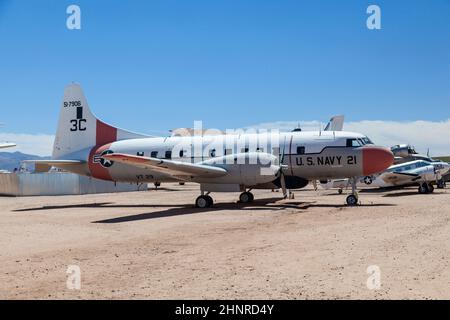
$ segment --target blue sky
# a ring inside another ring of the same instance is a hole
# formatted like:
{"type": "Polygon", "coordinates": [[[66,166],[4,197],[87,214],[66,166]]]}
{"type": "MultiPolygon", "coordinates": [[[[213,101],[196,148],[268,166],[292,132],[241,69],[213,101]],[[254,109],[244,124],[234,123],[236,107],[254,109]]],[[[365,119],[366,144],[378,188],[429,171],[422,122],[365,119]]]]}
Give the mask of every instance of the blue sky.
{"type": "Polygon", "coordinates": [[[180,1],[58,0],[20,1],[0,0],[0,86],[1,112],[0,121],[8,125],[1,130],[11,133],[51,134],[55,132],[59,106],[64,86],[72,81],[80,83],[94,112],[107,122],[143,133],[167,132],[171,128],[192,126],[194,120],[203,120],[206,127],[226,129],[276,121],[325,121],[333,114],[345,114],[348,121],[376,120],[407,121],[419,120],[438,121],[450,119],[450,0],[416,1],[326,1],[200,0],[180,1]],[[71,4],[80,5],[82,13],[82,30],[69,31],[66,27],[66,7],[71,4]],[[378,4],[382,11],[382,30],[371,31],[366,28],[366,10],[369,4],[378,4]]]}

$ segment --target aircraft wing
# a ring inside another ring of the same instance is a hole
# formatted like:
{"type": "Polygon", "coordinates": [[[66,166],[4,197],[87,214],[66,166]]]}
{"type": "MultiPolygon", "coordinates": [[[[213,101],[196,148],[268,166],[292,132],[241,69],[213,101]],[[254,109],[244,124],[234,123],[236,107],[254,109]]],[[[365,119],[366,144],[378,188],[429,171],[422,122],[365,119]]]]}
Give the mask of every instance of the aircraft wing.
{"type": "Polygon", "coordinates": [[[421,177],[421,176],[417,174],[408,173],[394,172],[386,172],[388,173],[383,173],[380,177],[384,182],[389,183],[397,184],[400,183],[414,182],[422,178],[421,177]]]}
{"type": "Polygon", "coordinates": [[[13,143],[0,143],[0,149],[5,148],[15,147],[17,145],[13,143]]]}
{"type": "Polygon", "coordinates": [[[165,173],[175,177],[191,176],[194,177],[205,177],[210,178],[223,176],[228,173],[225,169],[208,165],[198,164],[162,159],[124,154],[115,153],[104,155],[103,158],[112,161],[154,171],[165,173]]]}

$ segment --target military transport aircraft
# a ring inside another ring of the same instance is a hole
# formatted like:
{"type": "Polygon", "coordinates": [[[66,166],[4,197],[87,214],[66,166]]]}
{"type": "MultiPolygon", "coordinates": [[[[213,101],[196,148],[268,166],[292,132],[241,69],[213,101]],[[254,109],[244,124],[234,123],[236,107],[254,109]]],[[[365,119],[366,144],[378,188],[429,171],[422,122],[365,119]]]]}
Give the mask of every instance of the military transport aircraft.
{"type": "MultiPolygon", "coordinates": [[[[336,131],[298,132],[267,132],[253,133],[239,132],[215,135],[160,137],[151,137],[116,128],[97,119],[91,112],[81,88],[78,84],[70,84],[65,90],[61,107],[59,123],[55,139],[52,160],[34,161],[38,163],[56,167],[72,172],[105,180],[128,182],[195,182],[200,184],[201,195],[196,199],[195,205],[202,208],[213,206],[213,200],[209,194],[213,192],[242,192],[239,199],[244,203],[253,201],[252,189],[261,188],[268,189],[281,188],[285,198],[289,189],[303,188],[312,180],[332,179],[350,177],[369,176],[386,169],[393,163],[394,157],[389,149],[373,145],[370,139],[362,134],[336,131]]],[[[347,197],[347,205],[358,205],[355,180],[352,194],[347,197]]]]}
{"type": "MultiPolygon", "coordinates": [[[[387,188],[393,187],[419,185],[418,192],[422,194],[431,193],[435,190],[433,184],[434,182],[438,188],[445,188],[445,182],[442,178],[450,172],[450,166],[447,162],[437,161],[414,160],[409,162],[392,166],[382,173],[358,178],[357,187],[364,187],[387,188]]],[[[331,180],[322,183],[322,187],[326,189],[336,188],[340,189],[339,193],[349,185],[348,179],[343,179],[339,180],[331,180]]]]}

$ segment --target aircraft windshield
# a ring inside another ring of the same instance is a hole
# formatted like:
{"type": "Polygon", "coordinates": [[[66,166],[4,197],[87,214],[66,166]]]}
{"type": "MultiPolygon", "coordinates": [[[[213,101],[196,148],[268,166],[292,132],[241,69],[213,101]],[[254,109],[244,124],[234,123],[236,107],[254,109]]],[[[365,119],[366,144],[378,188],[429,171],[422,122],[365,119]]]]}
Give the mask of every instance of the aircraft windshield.
{"type": "Polygon", "coordinates": [[[362,138],[362,139],[365,145],[366,144],[375,144],[367,137],[366,137],[362,138]]]}
{"type": "Polygon", "coordinates": [[[366,145],[373,144],[373,143],[368,137],[365,137],[361,138],[347,139],[347,147],[358,147],[366,145]]]}

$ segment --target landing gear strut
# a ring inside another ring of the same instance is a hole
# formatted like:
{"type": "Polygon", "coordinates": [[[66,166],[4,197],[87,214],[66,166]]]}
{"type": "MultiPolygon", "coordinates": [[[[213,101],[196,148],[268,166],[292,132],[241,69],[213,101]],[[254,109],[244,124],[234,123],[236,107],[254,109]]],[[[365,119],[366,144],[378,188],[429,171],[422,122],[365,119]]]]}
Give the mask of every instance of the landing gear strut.
{"type": "Polygon", "coordinates": [[[433,193],[434,191],[434,186],[431,184],[424,182],[419,186],[418,191],[420,194],[424,194],[433,193]]]}
{"type": "Polygon", "coordinates": [[[358,194],[356,190],[356,186],[357,180],[356,178],[351,178],[350,180],[352,189],[352,193],[346,198],[346,202],[348,206],[354,206],[358,205],[358,194]]]}
{"type": "Polygon", "coordinates": [[[209,194],[204,195],[202,194],[196,199],[195,204],[197,208],[208,208],[213,206],[214,202],[211,196],[209,196],[209,194]]]}
{"type": "Polygon", "coordinates": [[[248,203],[253,201],[254,199],[254,197],[252,193],[248,191],[241,193],[241,195],[239,197],[239,202],[242,203],[248,203]]]}

